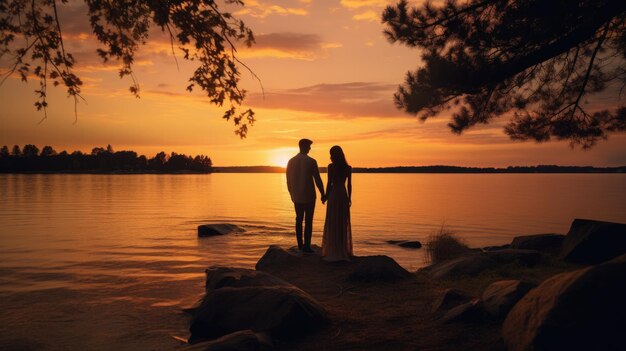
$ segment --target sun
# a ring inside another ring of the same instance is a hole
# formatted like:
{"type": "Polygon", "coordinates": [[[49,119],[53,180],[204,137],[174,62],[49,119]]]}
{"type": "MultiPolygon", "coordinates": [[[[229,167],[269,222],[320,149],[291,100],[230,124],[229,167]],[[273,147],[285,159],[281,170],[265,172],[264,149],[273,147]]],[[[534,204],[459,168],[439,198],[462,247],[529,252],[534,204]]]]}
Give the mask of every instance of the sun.
{"type": "Polygon", "coordinates": [[[272,150],[269,158],[271,166],[286,167],[289,160],[292,157],[297,153],[291,148],[283,148],[277,149],[272,150]]]}

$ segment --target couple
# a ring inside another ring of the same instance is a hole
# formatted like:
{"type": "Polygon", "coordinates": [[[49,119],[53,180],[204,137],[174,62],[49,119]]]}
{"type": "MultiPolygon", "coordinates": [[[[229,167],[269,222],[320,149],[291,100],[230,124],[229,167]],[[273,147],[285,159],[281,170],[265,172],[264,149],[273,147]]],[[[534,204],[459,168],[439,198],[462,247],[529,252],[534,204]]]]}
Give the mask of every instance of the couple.
{"type": "Polygon", "coordinates": [[[322,243],[322,255],[326,261],[348,261],[353,254],[350,218],[351,194],[352,190],[351,179],[352,168],[348,165],[341,147],[333,146],[330,150],[330,156],[332,163],[328,165],[328,178],[326,192],[324,189],[316,160],[308,156],[313,141],[302,138],[299,142],[300,153],[289,160],[286,171],[288,189],[296,211],[296,236],[298,247],[302,252],[309,253],[314,252],[311,248],[312,225],[316,199],[315,183],[321,195],[321,200],[323,204],[328,200],[322,243]],[[303,218],[305,222],[303,242],[303,218]]]}

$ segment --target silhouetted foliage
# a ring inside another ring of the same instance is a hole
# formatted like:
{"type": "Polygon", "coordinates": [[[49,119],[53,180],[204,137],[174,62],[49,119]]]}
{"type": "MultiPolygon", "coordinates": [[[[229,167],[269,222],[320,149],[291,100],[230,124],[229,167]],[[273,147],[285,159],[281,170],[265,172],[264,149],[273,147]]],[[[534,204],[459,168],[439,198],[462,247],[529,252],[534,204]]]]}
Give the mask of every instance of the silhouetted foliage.
{"type": "Polygon", "coordinates": [[[148,159],[144,156],[139,156],[133,151],[120,151],[114,152],[110,144],[107,148],[97,147],[93,148],[91,154],[86,154],[76,150],[70,154],[66,151],[58,153],[50,146],[44,146],[40,154],[36,145],[25,145],[22,152],[17,145],[13,148],[18,150],[19,154],[9,154],[7,145],[0,149],[0,172],[90,172],[183,172],[190,171],[204,173],[212,172],[212,161],[208,156],[198,155],[194,157],[181,154],[172,153],[172,157],[168,158],[164,152],[157,153],[154,158],[148,159]]]}
{"type": "Polygon", "coordinates": [[[50,146],[44,146],[44,147],[41,152],[40,156],[44,157],[48,157],[53,156],[57,154],[55,150],[50,146]]]}
{"type": "Polygon", "coordinates": [[[459,134],[472,126],[489,123],[494,118],[514,111],[513,116],[504,130],[513,139],[543,142],[554,138],[587,148],[593,146],[598,140],[607,138],[609,132],[626,130],[626,107],[622,106],[613,111],[606,110],[588,111],[585,102],[588,95],[600,92],[611,86],[617,91],[616,84],[626,85],[626,2],[622,0],[473,0],[461,3],[449,0],[440,6],[435,6],[428,2],[420,7],[410,9],[405,0],[385,9],[382,19],[386,27],[385,33],[389,41],[423,49],[423,67],[408,73],[405,82],[394,96],[397,107],[426,120],[448,110],[452,111],[452,121],[448,124],[452,131],[459,134]]]}
{"type": "Polygon", "coordinates": [[[22,153],[24,157],[35,157],[39,155],[39,149],[37,146],[30,144],[28,144],[24,146],[22,150],[22,153]]]}
{"type": "MultiPolygon", "coordinates": [[[[98,1],[85,0],[92,31],[103,46],[96,51],[104,63],[112,58],[120,62],[119,77],[131,76],[132,82],[130,92],[138,97],[140,89],[133,73],[133,65],[137,50],[147,42],[151,27],[156,26],[169,35],[173,55],[175,44],[179,45],[184,59],[194,61],[198,66],[189,80],[187,90],[191,91],[197,87],[205,92],[211,103],[221,107],[226,101],[230,105],[222,116],[227,120],[232,119],[237,127],[236,132],[241,138],[245,137],[249,126],[254,123],[254,112],[250,109],[239,111],[247,92],[239,88],[240,73],[238,65],[246,67],[236,56],[235,42],[240,41],[249,46],[255,41],[252,32],[246,25],[231,14],[220,10],[217,1],[211,0],[144,1],[140,0],[98,1]]],[[[63,84],[76,103],[81,96],[82,81],[74,72],[76,61],[73,55],[66,50],[58,14],[68,0],[0,0],[0,57],[9,56],[12,64],[7,76],[17,71],[23,81],[33,75],[40,81],[39,87],[35,92],[38,98],[35,104],[36,108],[43,111],[46,117],[48,80],[55,86],[63,84]]],[[[221,3],[243,5],[242,0],[225,0],[221,3]]]]}
{"type": "Polygon", "coordinates": [[[16,156],[21,156],[22,154],[20,147],[18,145],[14,145],[12,149],[11,155],[16,156]]]}

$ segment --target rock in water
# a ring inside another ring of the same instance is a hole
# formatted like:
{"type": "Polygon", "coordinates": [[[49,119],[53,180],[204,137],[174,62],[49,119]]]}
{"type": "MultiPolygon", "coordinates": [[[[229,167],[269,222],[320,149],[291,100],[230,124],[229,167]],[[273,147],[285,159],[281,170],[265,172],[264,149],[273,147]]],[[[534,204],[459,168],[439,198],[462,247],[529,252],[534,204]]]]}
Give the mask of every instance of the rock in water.
{"type": "Polygon", "coordinates": [[[417,241],[408,241],[400,243],[398,245],[405,248],[410,248],[417,249],[422,247],[422,246],[421,242],[417,241]]]}
{"type": "Polygon", "coordinates": [[[535,250],[543,252],[554,252],[560,249],[565,236],[561,234],[537,234],[533,235],[519,236],[514,238],[510,245],[511,248],[514,249],[535,250]]]}
{"type": "Polygon", "coordinates": [[[561,258],[569,262],[587,264],[594,264],[601,263],[621,255],[626,254],[626,224],[580,219],[575,219],[572,224],[568,233],[563,241],[561,253],[561,258]]]}
{"type": "Polygon", "coordinates": [[[412,275],[408,271],[403,268],[394,260],[387,256],[379,255],[377,256],[371,256],[361,257],[359,262],[349,277],[351,280],[359,280],[372,281],[377,280],[390,281],[406,279],[412,275]]]}
{"type": "Polygon", "coordinates": [[[415,249],[421,248],[422,246],[421,242],[420,242],[416,240],[387,240],[386,242],[389,244],[393,245],[397,245],[401,247],[415,249]]]}
{"type": "Polygon", "coordinates": [[[517,280],[502,280],[490,284],[485,290],[482,295],[483,307],[489,314],[497,318],[504,318],[511,309],[534,285],[530,283],[517,280]]]}
{"type": "Polygon", "coordinates": [[[626,323],[626,254],[613,260],[600,265],[556,275],[550,278],[528,293],[516,304],[505,319],[502,330],[502,336],[510,351],[533,350],[537,351],[548,350],[625,350],[624,330],[626,323]]]}
{"type": "Polygon", "coordinates": [[[193,343],[200,340],[213,339],[238,331],[248,329],[258,332],[265,332],[279,338],[291,338],[301,336],[317,329],[327,322],[327,314],[323,306],[303,291],[293,286],[253,286],[237,288],[224,287],[207,294],[196,311],[190,327],[191,335],[189,342],[193,343]]]}
{"type": "Polygon", "coordinates": [[[222,235],[228,234],[234,232],[243,232],[244,229],[233,224],[223,223],[217,224],[206,224],[198,226],[198,237],[206,237],[222,235]]]}

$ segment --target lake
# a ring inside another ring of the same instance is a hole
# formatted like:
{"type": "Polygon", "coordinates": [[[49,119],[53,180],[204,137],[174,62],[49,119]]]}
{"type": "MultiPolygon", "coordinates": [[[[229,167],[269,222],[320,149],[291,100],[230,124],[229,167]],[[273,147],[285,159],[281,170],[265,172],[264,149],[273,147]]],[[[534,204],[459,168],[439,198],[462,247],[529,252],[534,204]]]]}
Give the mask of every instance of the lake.
{"type": "MultiPolygon", "coordinates": [[[[203,293],[204,268],[217,264],[252,268],[269,245],[295,246],[292,227],[295,216],[282,174],[245,174],[166,175],[0,175],[0,349],[24,348],[41,349],[175,349],[181,345],[172,336],[186,337],[186,318],[179,309],[192,305],[203,293]],[[197,238],[197,228],[200,223],[234,223],[245,228],[246,232],[211,238],[197,238]]],[[[455,233],[472,247],[506,244],[517,235],[544,233],[566,233],[574,217],[626,223],[626,174],[353,174],[352,226],[355,255],[385,254],[392,257],[406,268],[413,271],[426,264],[423,249],[413,250],[390,245],[387,240],[424,240],[442,227],[455,233]]],[[[320,244],[326,207],[318,201],[315,213],[313,243],[320,244]]]]}

